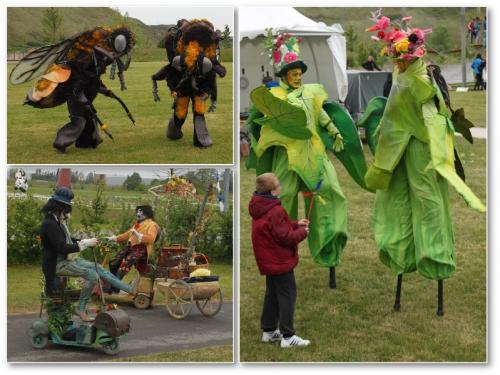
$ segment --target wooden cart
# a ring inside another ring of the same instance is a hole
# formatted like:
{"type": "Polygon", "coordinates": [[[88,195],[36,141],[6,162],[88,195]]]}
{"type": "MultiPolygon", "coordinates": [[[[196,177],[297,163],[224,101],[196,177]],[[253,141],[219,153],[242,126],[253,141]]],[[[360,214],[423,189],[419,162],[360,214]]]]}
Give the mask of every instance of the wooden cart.
{"type": "Polygon", "coordinates": [[[202,254],[193,254],[187,258],[186,255],[188,249],[179,245],[173,245],[173,246],[161,248],[158,260],[157,271],[157,275],[164,278],[158,280],[156,284],[158,290],[166,296],[166,309],[171,316],[176,319],[183,319],[189,314],[194,304],[204,316],[211,317],[215,316],[221,309],[223,301],[222,293],[219,282],[212,277],[202,278],[190,278],[189,274],[198,268],[208,268],[208,262],[207,257],[202,254]]]}

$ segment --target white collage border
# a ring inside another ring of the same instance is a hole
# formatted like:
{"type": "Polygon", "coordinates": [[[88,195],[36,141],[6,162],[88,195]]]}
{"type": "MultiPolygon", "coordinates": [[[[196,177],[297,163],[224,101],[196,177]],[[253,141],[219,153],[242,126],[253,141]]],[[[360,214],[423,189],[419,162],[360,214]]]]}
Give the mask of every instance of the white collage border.
{"type": "MultiPolygon", "coordinates": [[[[209,3],[205,1],[189,1],[177,2],[162,0],[146,0],[139,6],[233,6],[235,9],[233,61],[234,69],[233,81],[234,105],[234,160],[233,169],[234,187],[233,191],[234,245],[233,273],[234,277],[233,294],[234,310],[234,347],[236,364],[231,365],[181,364],[154,364],[125,366],[118,364],[112,367],[104,365],[90,364],[73,365],[69,364],[55,365],[36,364],[30,365],[13,365],[6,362],[7,341],[6,332],[7,300],[5,294],[2,300],[0,312],[3,323],[0,327],[4,345],[0,346],[2,353],[2,370],[10,372],[49,374],[71,371],[77,373],[88,373],[88,371],[119,371],[125,373],[133,373],[143,368],[147,371],[199,371],[205,374],[254,373],[273,373],[280,370],[292,374],[301,374],[309,369],[318,373],[329,373],[333,372],[350,373],[354,372],[387,373],[404,371],[410,373],[425,371],[431,374],[442,374],[444,370],[456,373],[475,372],[499,373],[500,369],[499,358],[500,317],[498,308],[500,293],[494,286],[498,283],[495,271],[500,267],[500,256],[496,255],[499,242],[494,226],[497,222],[498,202],[494,193],[490,197],[489,192],[497,192],[499,174],[495,172],[496,162],[500,162],[500,148],[495,147],[494,141],[500,141],[495,119],[500,121],[495,101],[498,77],[497,72],[498,51],[496,38],[500,36],[496,24],[498,7],[493,0],[477,1],[456,1],[442,0],[437,5],[435,1],[425,0],[402,3],[394,0],[373,2],[352,0],[347,1],[319,0],[306,1],[284,0],[234,0],[215,0],[209,3]],[[238,6],[259,5],[294,6],[352,7],[405,6],[411,7],[420,6],[487,6],[489,22],[489,84],[488,88],[489,104],[494,104],[488,106],[489,118],[488,136],[493,147],[488,147],[488,278],[488,315],[489,319],[488,332],[488,364],[480,365],[440,364],[414,365],[364,364],[330,364],[326,365],[302,364],[266,364],[254,365],[238,363],[239,337],[239,245],[240,231],[239,203],[241,205],[239,177],[239,83],[239,57],[238,17],[245,16],[238,13],[238,6]]],[[[41,1],[16,1],[8,0],[2,2],[0,12],[3,26],[1,39],[0,56],[1,61],[6,61],[7,41],[7,27],[6,6],[138,6],[138,0],[106,1],[99,2],[94,0],[69,2],[63,0],[41,1]]],[[[7,181],[7,128],[7,88],[6,83],[0,92],[0,104],[3,110],[0,122],[3,140],[0,144],[1,152],[1,179],[7,181]]],[[[6,217],[2,214],[0,221],[2,227],[0,244],[6,249],[6,217]]],[[[6,213],[6,183],[2,184],[4,192],[1,204],[2,212],[6,213]]],[[[5,271],[1,280],[3,291],[7,291],[7,276],[5,271]]],[[[7,67],[5,62],[0,70],[7,81],[7,67]]],[[[2,270],[6,270],[6,250],[2,257],[2,270]]],[[[196,164],[197,167],[212,167],[196,164]]],[[[221,167],[228,165],[215,165],[221,167]]]]}

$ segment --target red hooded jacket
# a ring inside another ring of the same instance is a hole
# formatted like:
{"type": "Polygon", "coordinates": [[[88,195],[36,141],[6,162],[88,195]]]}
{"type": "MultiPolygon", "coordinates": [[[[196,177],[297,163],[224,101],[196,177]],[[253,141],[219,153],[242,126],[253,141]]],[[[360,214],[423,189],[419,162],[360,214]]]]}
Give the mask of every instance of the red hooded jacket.
{"type": "Polygon", "coordinates": [[[249,204],[249,212],[252,218],[252,240],[255,258],[261,274],[266,275],[279,275],[290,271],[298,264],[298,244],[307,237],[307,232],[305,228],[299,227],[297,221],[291,221],[278,198],[274,196],[255,193],[254,194],[249,204]]]}

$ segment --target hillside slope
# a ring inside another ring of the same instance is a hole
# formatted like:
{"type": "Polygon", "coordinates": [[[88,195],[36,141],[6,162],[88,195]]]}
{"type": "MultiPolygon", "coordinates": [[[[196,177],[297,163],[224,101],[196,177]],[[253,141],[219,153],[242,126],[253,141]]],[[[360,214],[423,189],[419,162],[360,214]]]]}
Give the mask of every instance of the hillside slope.
{"type": "MultiPolygon", "coordinates": [[[[373,24],[369,19],[370,15],[370,11],[376,11],[377,7],[372,8],[366,7],[359,8],[357,7],[327,8],[317,7],[308,7],[306,8],[298,7],[297,10],[308,17],[317,21],[321,21],[328,25],[338,23],[346,30],[349,25],[352,25],[354,31],[358,37],[358,41],[369,43],[372,33],[365,32],[365,29],[373,24]]],[[[460,7],[450,7],[446,8],[442,7],[405,7],[405,15],[413,16],[412,25],[422,28],[435,28],[439,26],[444,26],[448,31],[452,49],[456,49],[460,48],[460,7]]],[[[403,8],[399,7],[383,7],[383,14],[393,19],[400,19],[403,15],[403,8]]],[[[475,8],[466,8],[466,23],[473,17],[480,16],[482,20],[485,16],[486,8],[475,8]]]]}
{"type": "MultiPolygon", "coordinates": [[[[118,10],[110,8],[82,7],[62,7],[58,9],[62,18],[62,22],[59,33],[62,40],[80,32],[100,25],[112,27],[119,25],[128,25],[136,35],[137,43],[134,49],[134,60],[139,61],[164,59],[164,50],[156,46],[171,25],[157,25],[151,27],[136,19],[122,16],[118,10]]],[[[38,7],[9,7],[7,11],[7,19],[8,51],[24,51],[28,49],[46,44],[47,40],[42,22],[44,11],[48,8],[38,7]]]]}

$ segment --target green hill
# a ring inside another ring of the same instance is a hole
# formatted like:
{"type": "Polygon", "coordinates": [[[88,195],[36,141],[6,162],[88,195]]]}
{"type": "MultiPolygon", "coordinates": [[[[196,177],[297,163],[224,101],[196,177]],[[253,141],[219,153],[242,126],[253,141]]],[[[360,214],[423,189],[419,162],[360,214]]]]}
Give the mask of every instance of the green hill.
{"type": "MultiPolygon", "coordinates": [[[[110,8],[84,7],[61,7],[57,8],[62,19],[59,35],[60,39],[64,39],[82,31],[101,25],[112,27],[119,25],[128,25],[136,35],[137,42],[133,54],[134,61],[159,61],[165,59],[165,50],[157,47],[171,25],[147,25],[137,19],[121,15],[117,9],[110,8]]],[[[46,32],[42,22],[44,11],[48,8],[40,7],[7,7],[7,33],[8,39],[7,44],[8,52],[23,51],[47,44],[46,32]]],[[[232,61],[232,49],[223,50],[223,61],[232,61]]]]}
{"type": "MultiPolygon", "coordinates": [[[[385,7],[382,14],[393,19],[401,19],[405,14],[413,17],[411,24],[421,28],[432,28],[435,33],[430,35],[427,45],[429,50],[436,49],[448,63],[459,57],[460,41],[460,8],[430,7],[407,8],[385,7]],[[439,32],[447,34],[447,44],[436,43],[435,35],[439,32]]],[[[323,8],[319,7],[295,8],[303,14],[316,21],[321,21],[328,25],[336,23],[341,24],[345,32],[351,26],[356,38],[355,46],[347,46],[356,56],[358,52],[359,44],[363,44],[371,53],[379,51],[378,46],[370,39],[373,33],[365,32],[366,28],[372,26],[373,22],[369,19],[371,11],[375,11],[378,7],[371,8],[363,7],[323,8]]],[[[466,8],[466,23],[473,17],[480,16],[483,20],[486,13],[486,8],[475,8],[466,8]]],[[[468,56],[479,50],[485,52],[481,47],[471,47],[468,43],[468,56]]]]}

